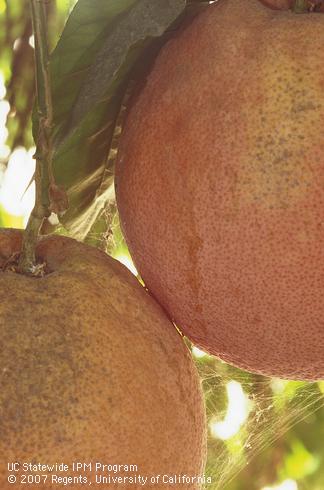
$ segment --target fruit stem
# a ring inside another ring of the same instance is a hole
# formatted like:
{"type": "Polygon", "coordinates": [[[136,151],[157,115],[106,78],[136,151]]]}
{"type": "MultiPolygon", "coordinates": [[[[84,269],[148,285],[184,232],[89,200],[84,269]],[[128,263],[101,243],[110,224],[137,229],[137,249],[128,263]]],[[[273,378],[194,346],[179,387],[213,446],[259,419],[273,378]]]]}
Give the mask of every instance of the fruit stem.
{"type": "Polygon", "coordinates": [[[308,12],[308,4],[307,0],[295,0],[293,8],[293,12],[296,13],[303,13],[308,12]]]}
{"type": "Polygon", "coordinates": [[[32,21],[35,41],[35,62],[36,96],[38,116],[38,135],[36,145],[36,152],[34,156],[36,160],[35,179],[36,192],[35,201],[35,205],[32,211],[25,230],[20,258],[18,266],[19,271],[26,274],[34,274],[36,269],[36,256],[35,252],[38,235],[42,225],[44,218],[49,216],[51,212],[51,207],[50,190],[55,184],[52,167],[53,146],[52,137],[52,129],[53,111],[50,74],[49,65],[49,55],[47,33],[47,27],[46,0],[30,0],[32,21]]]}

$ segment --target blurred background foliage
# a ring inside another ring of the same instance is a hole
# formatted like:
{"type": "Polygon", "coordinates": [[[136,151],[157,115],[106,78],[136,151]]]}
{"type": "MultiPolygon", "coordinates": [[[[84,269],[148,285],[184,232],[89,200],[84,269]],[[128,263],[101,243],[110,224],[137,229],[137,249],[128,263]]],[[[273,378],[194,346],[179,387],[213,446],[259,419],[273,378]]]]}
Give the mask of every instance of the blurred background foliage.
{"type": "MultiPolygon", "coordinates": [[[[215,359],[189,344],[202,379],[205,394],[208,418],[208,459],[207,474],[213,477],[213,484],[207,488],[226,490],[324,490],[324,382],[308,383],[278,380],[244,372],[215,359]]],[[[21,228],[25,226],[34,201],[34,186],[32,181],[34,169],[33,153],[34,147],[31,130],[31,115],[34,98],[33,40],[28,1],[0,0],[0,226],[21,228]]],[[[99,220],[87,239],[111,253],[136,273],[121,234],[114,205],[110,202],[110,208],[104,211],[115,218],[99,220]],[[107,220],[111,224],[107,230],[107,220]]],[[[53,0],[47,2],[51,48],[55,47],[66,20],[76,0],[53,0]]]]}

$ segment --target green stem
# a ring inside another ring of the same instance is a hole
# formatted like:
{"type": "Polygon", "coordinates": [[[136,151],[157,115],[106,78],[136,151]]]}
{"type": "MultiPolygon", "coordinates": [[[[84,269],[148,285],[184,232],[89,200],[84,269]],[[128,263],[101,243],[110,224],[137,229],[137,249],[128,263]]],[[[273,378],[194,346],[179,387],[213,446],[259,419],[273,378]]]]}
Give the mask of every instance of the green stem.
{"type": "Polygon", "coordinates": [[[295,0],[293,10],[294,13],[303,13],[308,12],[308,4],[307,0],[295,0]]]}
{"type": "Polygon", "coordinates": [[[36,92],[39,121],[39,125],[36,154],[36,169],[35,174],[36,194],[35,205],[28,221],[24,236],[18,268],[20,272],[27,274],[33,274],[36,264],[36,257],[35,253],[38,235],[43,222],[44,218],[50,215],[50,206],[51,204],[49,194],[50,185],[54,183],[52,167],[53,144],[51,135],[52,131],[53,107],[52,103],[51,86],[49,66],[49,55],[47,35],[47,24],[45,0],[30,0],[33,27],[35,42],[36,92]]]}

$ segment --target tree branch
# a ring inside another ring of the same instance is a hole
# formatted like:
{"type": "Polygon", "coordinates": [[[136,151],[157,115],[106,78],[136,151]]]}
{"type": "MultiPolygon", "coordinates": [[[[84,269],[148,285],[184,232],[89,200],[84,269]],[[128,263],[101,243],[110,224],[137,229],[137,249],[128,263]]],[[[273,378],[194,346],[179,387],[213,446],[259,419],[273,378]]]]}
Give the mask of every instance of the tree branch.
{"type": "Polygon", "coordinates": [[[52,138],[52,128],[53,112],[49,63],[49,57],[47,33],[47,24],[45,0],[30,0],[33,28],[35,40],[36,95],[39,120],[39,126],[36,152],[35,156],[36,160],[36,169],[35,173],[36,193],[35,205],[28,221],[24,236],[21,254],[18,267],[20,272],[28,274],[32,274],[37,270],[35,252],[38,235],[44,218],[50,216],[50,199],[49,192],[51,184],[55,185],[52,168],[53,147],[52,138]]]}

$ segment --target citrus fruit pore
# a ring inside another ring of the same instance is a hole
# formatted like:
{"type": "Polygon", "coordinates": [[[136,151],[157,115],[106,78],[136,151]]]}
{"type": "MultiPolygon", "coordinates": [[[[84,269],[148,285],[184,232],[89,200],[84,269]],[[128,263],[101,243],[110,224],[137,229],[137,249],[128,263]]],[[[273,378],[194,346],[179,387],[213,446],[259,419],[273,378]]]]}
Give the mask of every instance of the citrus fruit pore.
{"type": "MultiPolygon", "coordinates": [[[[40,278],[28,277],[2,268],[10,256],[20,251],[22,234],[14,230],[0,230],[0,286],[4,296],[0,306],[1,379],[0,384],[0,486],[2,490],[27,487],[21,480],[24,475],[21,465],[15,486],[8,483],[8,462],[52,464],[62,462],[70,466],[67,472],[47,472],[47,481],[30,487],[44,489],[64,488],[53,477],[85,475],[95,488],[104,487],[95,481],[96,475],[107,476],[107,471],[72,471],[72,462],[114,464],[123,465],[114,477],[126,477],[181,474],[201,476],[205,460],[205,412],[200,382],[189,351],[180,335],[159,306],[124,266],[100,251],[65,237],[54,236],[40,239],[37,250],[38,260],[46,262],[49,273],[40,278]],[[137,465],[137,471],[128,472],[125,465],[137,465]]],[[[126,481],[122,484],[107,483],[104,488],[143,488],[142,484],[126,481]]],[[[68,488],[80,488],[80,482],[69,481],[68,488]]],[[[201,486],[194,481],[183,488],[197,489],[201,486]]],[[[166,484],[155,484],[153,488],[164,489],[166,484]]]]}
{"type": "Polygon", "coordinates": [[[182,331],[201,348],[232,364],[252,372],[285,378],[312,380],[324,377],[324,141],[320,133],[324,122],[324,67],[322,54],[316,47],[324,43],[324,16],[317,14],[296,15],[289,11],[271,10],[256,0],[222,0],[209,6],[189,23],[184,24],[162,48],[153,66],[130,103],[119,146],[116,174],[116,193],[122,228],[134,262],[146,285],[182,331]]]}

